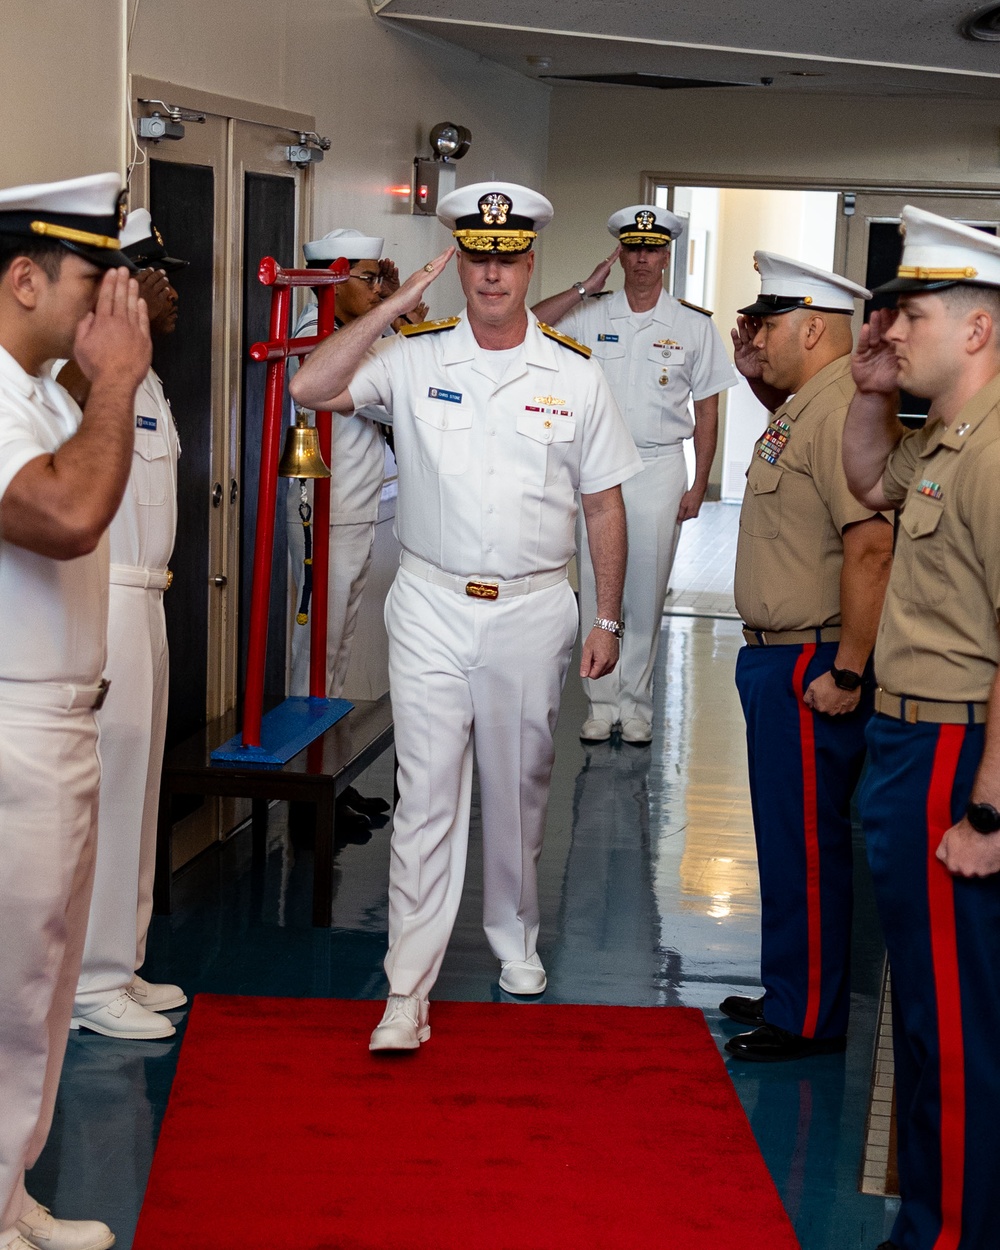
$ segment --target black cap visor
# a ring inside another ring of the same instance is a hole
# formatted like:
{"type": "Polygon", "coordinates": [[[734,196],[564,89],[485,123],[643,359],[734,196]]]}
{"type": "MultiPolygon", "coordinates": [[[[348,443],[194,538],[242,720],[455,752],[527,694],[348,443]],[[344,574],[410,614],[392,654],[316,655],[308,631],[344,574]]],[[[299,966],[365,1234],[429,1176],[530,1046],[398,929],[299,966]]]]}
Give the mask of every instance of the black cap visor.
{"type": "Polygon", "coordinates": [[[782,314],[797,309],[803,309],[813,312],[823,312],[851,316],[850,310],[817,305],[813,302],[807,302],[805,297],[771,295],[761,294],[755,303],[737,310],[739,315],[757,318],[782,314]]]}
{"type": "Polygon", "coordinates": [[[139,267],[124,251],[89,246],[65,240],[58,240],[61,246],[74,253],[98,267],[106,269],[124,267],[133,273],[138,273],[139,267]]]}

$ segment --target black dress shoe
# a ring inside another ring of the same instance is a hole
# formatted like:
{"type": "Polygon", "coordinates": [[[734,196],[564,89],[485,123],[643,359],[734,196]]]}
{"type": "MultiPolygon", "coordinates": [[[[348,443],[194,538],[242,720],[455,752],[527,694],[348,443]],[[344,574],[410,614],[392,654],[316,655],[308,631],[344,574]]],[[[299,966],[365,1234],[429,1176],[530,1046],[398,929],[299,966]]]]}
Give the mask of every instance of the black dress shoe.
{"type": "Polygon", "coordinates": [[[387,801],[379,797],[367,797],[362,795],[353,787],[347,787],[339,797],[342,802],[355,811],[365,815],[378,815],[389,811],[390,805],[387,801]]]}
{"type": "Polygon", "coordinates": [[[759,1026],[765,1024],[764,1013],[764,995],[756,998],[738,995],[731,995],[724,999],[719,1006],[720,1011],[730,1019],[737,1023],[752,1026],[759,1026]]]}
{"type": "Polygon", "coordinates": [[[775,1062],[795,1060],[816,1055],[836,1053],[844,1051],[846,1047],[846,1037],[815,1039],[806,1038],[766,1023],[751,1032],[734,1036],[726,1043],[725,1050],[735,1058],[755,1062],[775,1062]]]}

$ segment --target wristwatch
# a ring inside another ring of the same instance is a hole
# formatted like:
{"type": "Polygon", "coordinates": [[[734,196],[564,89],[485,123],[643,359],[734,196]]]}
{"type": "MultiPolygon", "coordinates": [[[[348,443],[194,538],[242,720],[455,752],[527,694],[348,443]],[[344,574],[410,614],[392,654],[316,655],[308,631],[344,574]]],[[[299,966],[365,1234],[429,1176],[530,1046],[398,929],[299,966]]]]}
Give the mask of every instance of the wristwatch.
{"type": "Polygon", "coordinates": [[[620,620],[614,620],[607,618],[595,617],[594,623],[594,627],[598,628],[611,633],[620,639],[624,633],[624,623],[620,620]]]}
{"type": "Polygon", "coordinates": [[[979,803],[970,801],[966,809],[966,817],[973,829],[982,834],[987,835],[1000,831],[1000,811],[990,803],[979,803]]]}
{"type": "Polygon", "coordinates": [[[582,302],[587,299],[588,295],[584,282],[580,281],[572,282],[572,287],[576,290],[580,297],[582,302]]]}
{"type": "Polygon", "coordinates": [[[830,672],[836,685],[839,689],[851,692],[855,691],[862,685],[862,676],[853,670],[847,669],[840,669],[831,664],[830,672]]]}

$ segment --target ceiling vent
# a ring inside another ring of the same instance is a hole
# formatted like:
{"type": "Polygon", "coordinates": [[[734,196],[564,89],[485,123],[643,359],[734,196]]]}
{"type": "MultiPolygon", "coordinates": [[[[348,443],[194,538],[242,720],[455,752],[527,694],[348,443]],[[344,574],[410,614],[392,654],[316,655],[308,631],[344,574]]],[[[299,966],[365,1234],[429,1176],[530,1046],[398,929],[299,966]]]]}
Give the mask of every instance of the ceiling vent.
{"type": "Polygon", "coordinates": [[[964,36],[970,40],[992,42],[1000,42],[1000,5],[994,5],[969,16],[964,22],[961,29],[964,36]]]}
{"type": "Polygon", "coordinates": [[[756,83],[705,80],[631,72],[631,73],[579,75],[545,75],[541,76],[544,81],[555,82],[575,82],[619,86],[653,88],[665,90],[682,89],[756,86],[756,83]]]}

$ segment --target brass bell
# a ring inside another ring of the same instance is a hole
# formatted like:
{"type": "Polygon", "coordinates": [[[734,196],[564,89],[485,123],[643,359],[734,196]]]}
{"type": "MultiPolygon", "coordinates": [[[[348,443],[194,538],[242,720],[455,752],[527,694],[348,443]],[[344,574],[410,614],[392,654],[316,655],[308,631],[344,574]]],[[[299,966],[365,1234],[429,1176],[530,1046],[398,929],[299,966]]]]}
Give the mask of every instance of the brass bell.
{"type": "Polygon", "coordinates": [[[330,479],[331,474],[321,455],[317,430],[309,425],[307,413],[301,409],[297,409],[295,426],[288,429],[284,448],[278,467],[278,476],[299,479],[330,479]]]}

